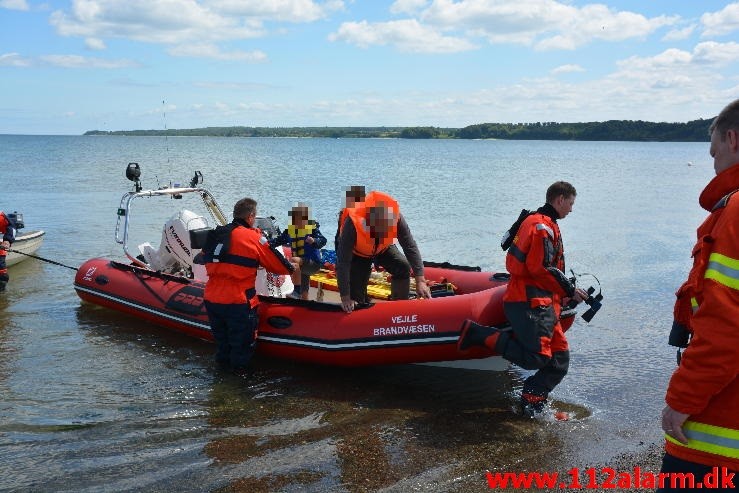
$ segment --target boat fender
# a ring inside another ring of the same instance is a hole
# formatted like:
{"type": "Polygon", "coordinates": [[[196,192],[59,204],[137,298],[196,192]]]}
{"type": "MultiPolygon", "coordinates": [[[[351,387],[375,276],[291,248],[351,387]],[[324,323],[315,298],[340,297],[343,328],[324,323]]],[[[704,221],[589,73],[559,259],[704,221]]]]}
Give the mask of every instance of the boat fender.
{"type": "Polygon", "coordinates": [[[535,211],[530,211],[523,208],[517,219],[513,224],[504,234],[501,240],[501,248],[505,251],[507,251],[513,243],[513,242],[522,223],[528,216],[535,213],[535,211]]]}

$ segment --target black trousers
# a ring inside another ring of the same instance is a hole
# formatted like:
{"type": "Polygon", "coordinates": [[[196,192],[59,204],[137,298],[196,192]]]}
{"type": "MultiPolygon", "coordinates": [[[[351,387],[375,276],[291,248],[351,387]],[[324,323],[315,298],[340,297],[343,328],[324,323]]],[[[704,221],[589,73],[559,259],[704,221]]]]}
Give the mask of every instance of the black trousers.
{"type": "Polygon", "coordinates": [[[238,304],[222,304],[206,301],[204,302],[216,345],[216,362],[222,369],[240,370],[246,368],[251,360],[256,346],[255,333],[258,323],[257,313],[248,303],[238,304]]]}
{"type": "Polygon", "coordinates": [[[717,468],[684,460],[665,453],[662,466],[661,472],[671,474],[665,479],[664,487],[657,489],[657,493],[684,493],[701,491],[714,492],[735,492],[739,490],[739,475],[734,471],[728,470],[722,471],[722,467],[717,468]],[[692,476],[694,488],[690,488],[690,482],[684,479],[685,475],[692,476]],[[732,473],[736,475],[731,482],[727,481],[732,473]],[[703,483],[701,490],[694,487],[699,483],[703,483]],[[733,487],[728,486],[733,482],[733,487]],[[707,473],[711,475],[706,477],[707,473]]]}
{"type": "MultiPolygon", "coordinates": [[[[391,299],[408,299],[410,287],[410,275],[411,269],[408,261],[395,245],[392,245],[381,253],[374,257],[374,263],[382,267],[392,276],[391,293],[391,299]]],[[[370,277],[373,259],[366,257],[359,256],[355,254],[352,259],[350,274],[350,295],[353,300],[362,303],[368,302],[367,287],[370,277]]]]}
{"type": "Polygon", "coordinates": [[[504,312],[512,327],[512,331],[501,333],[496,344],[496,349],[505,359],[527,370],[539,370],[528,378],[524,382],[523,392],[545,397],[562,381],[568,372],[570,357],[567,341],[552,306],[531,308],[528,302],[505,302],[504,312]],[[547,347],[542,347],[542,341],[547,341],[547,347]]]}
{"type": "Polygon", "coordinates": [[[7,273],[6,262],[6,256],[7,252],[4,250],[0,250],[0,291],[4,291],[6,285],[9,280],[9,277],[7,273]]]}

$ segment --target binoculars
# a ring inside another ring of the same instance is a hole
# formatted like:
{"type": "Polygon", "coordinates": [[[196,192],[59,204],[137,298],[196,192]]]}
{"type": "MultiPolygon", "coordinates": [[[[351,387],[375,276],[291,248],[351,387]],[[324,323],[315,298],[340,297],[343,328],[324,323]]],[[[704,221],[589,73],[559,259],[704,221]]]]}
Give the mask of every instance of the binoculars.
{"type": "Polygon", "coordinates": [[[596,289],[592,286],[588,288],[587,292],[589,296],[583,301],[591,307],[585,312],[581,316],[585,321],[589,323],[602,306],[601,302],[603,298],[603,294],[599,292],[596,296],[592,296],[596,289]]]}

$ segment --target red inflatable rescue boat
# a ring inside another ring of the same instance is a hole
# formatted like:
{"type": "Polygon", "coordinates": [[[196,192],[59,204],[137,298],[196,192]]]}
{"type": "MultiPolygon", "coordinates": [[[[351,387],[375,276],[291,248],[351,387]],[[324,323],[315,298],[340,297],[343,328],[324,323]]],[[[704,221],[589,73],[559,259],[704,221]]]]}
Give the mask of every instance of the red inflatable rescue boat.
{"type": "MultiPolygon", "coordinates": [[[[502,369],[501,360],[482,347],[459,353],[457,344],[463,324],[468,320],[484,325],[506,325],[501,303],[509,276],[446,264],[428,264],[424,275],[431,283],[444,288],[438,291],[442,296],[429,299],[376,302],[347,314],[342,311],[339,303],[298,300],[282,297],[292,290],[289,277],[279,279],[260,270],[256,287],[260,295],[257,351],[264,355],[304,362],[342,366],[356,366],[411,363],[446,362],[450,365],[486,369],[502,369]]],[[[139,166],[132,162],[127,170],[137,189],[122,196],[115,239],[122,244],[129,263],[104,258],[92,258],[80,267],[75,278],[74,288],[82,300],[131,315],[156,325],[206,340],[213,340],[203,302],[203,292],[207,276],[203,267],[191,261],[198,252],[196,237],[217,225],[226,223],[226,218],[210,192],[199,186],[202,176],[198,171],[188,188],[174,187],[142,191],[137,172],[139,166]],[[140,255],[135,256],[129,251],[128,240],[132,201],[144,197],[178,198],[186,194],[199,194],[213,222],[187,210],[181,210],[164,224],[161,246],[157,250],[147,243],[139,246],[140,255]]],[[[274,233],[272,222],[261,217],[259,224],[267,235],[274,233]]],[[[568,327],[575,315],[572,311],[565,322],[568,327]]],[[[327,293],[338,301],[336,293],[327,293]]]]}

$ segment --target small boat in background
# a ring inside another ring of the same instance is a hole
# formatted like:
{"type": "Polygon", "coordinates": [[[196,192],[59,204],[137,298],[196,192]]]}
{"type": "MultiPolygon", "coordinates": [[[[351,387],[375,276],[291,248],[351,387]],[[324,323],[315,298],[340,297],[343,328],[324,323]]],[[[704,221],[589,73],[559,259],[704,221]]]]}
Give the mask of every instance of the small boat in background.
{"type": "Polygon", "coordinates": [[[22,233],[18,232],[25,227],[22,214],[17,212],[8,215],[16,223],[16,237],[14,242],[11,247],[13,251],[8,251],[6,259],[6,266],[12,266],[30,257],[27,256],[35,254],[42,244],[45,233],[43,230],[34,230],[22,233]]]}

